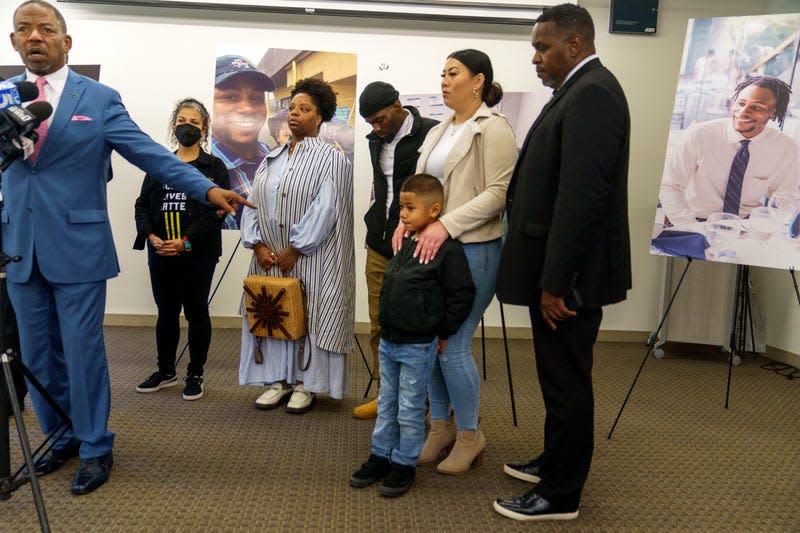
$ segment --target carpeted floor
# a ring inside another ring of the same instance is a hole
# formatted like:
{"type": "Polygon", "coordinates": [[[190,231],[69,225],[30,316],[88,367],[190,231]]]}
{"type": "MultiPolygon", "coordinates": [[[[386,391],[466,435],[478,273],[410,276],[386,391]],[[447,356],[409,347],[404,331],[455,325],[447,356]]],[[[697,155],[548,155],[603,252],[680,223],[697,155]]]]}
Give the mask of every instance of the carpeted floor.
{"type": "MultiPolygon", "coordinates": [[[[284,531],[443,531],[645,531],[800,532],[800,380],[792,381],[760,368],[768,360],[747,358],[733,372],[730,408],[724,409],[727,357],[706,348],[649,360],[611,441],[605,439],[646,349],[638,344],[600,343],[595,353],[596,452],[577,521],[527,524],[499,516],[490,507],[494,497],[522,493],[528,486],[501,473],[506,460],[531,458],[541,450],[543,409],[528,341],[510,340],[519,427],[513,426],[502,341],[487,339],[487,379],[482,382],[482,426],[488,441],[484,464],[459,477],[439,476],[433,467],[419,467],[414,487],[400,499],[381,499],[377,486],[359,490],[348,487],[347,479],[367,456],[373,422],[353,419],[350,410],[361,402],[368,377],[359,355],[352,355],[350,370],[350,393],[342,402],[324,398],[306,415],[256,411],[251,404],[261,390],[237,385],[239,331],[216,329],[207,368],[204,399],[184,402],[179,386],[144,396],[133,390],[154,368],[152,328],[106,328],[113,396],[110,426],[116,433],[115,464],[109,483],[88,496],[74,497],[68,489],[78,461],[72,459],[63,469],[41,480],[42,493],[53,532],[284,531]]],[[[19,533],[40,530],[30,488],[26,485],[0,504],[0,531],[19,533]]],[[[41,436],[30,408],[24,416],[32,442],[39,444],[41,436]]],[[[12,458],[16,467],[22,458],[12,423],[12,458]]],[[[480,340],[473,343],[480,370],[480,340]]]]}

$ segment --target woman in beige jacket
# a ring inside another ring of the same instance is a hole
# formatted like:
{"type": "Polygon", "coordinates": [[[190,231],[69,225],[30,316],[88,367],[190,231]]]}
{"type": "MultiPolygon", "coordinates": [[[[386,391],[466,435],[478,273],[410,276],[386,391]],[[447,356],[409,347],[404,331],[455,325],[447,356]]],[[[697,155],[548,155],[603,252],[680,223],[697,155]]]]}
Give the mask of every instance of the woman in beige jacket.
{"type": "MultiPolygon", "coordinates": [[[[421,148],[417,171],[437,176],[443,183],[445,195],[443,214],[438,222],[429,225],[419,238],[417,254],[421,261],[429,261],[449,236],[463,243],[477,291],[471,312],[457,333],[450,337],[445,351],[437,358],[428,391],[431,416],[431,429],[420,456],[419,464],[434,462],[452,446],[452,451],[437,467],[439,472],[450,474],[462,473],[482,460],[485,439],[478,426],[480,380],[471,351],[471,343],[478,323],[494,295],[495,280],[501,251],[502,220],[507,188],[518,156],[513,130],[504,116],[490,109],[502,99],[502,88],[494,80],[490,58],[481,51],[469,49],[455,52],[447,58],[442,74],[441,88],[445,104],[454,111],[452,116],[430,130],[421,148]],[[451,404],[455,413],[455,426],[449,423],[451,404]]],[[[395,234],[394,247],[399,248],[403,233],[401,224],[395,234]]]]}

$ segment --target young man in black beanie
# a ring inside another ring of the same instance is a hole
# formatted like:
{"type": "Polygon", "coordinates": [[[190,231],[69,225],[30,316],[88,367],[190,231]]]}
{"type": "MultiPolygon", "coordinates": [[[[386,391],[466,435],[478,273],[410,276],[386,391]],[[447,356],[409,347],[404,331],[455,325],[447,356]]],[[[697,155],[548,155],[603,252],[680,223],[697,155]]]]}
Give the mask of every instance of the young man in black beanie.
{"type": "MultiPolygon", "coordinates": [[[[378,347],[380,339],[380,325],[378,321],[380,290],[387,264],[392,256],[391,237],[399,222],[399,193],[404,179],[415,173],[419,150],[428,132],[438,121],[420,116],[416,108],[402,105],[399,99],[399,93],[391,84],[376,80],[366,86],[359,97],[359,113],[372,127],[372,132],[367,136],[373,173],[372,203],[364,218],[367,228],[367,255],[365,271],[367,284],[370,321],[370,344],[373,362],[372,377],[379,377],[378,347]]],[[[377,398],[355,408],[353,413],[356,418],[373,420],[377,415],[377,398]]]]}

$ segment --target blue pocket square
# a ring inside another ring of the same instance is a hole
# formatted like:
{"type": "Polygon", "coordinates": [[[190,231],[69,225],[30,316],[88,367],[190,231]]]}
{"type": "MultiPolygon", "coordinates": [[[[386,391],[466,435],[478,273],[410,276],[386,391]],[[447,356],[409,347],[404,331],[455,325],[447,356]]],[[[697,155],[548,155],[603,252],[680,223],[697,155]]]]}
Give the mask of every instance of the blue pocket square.
{"type": "Polygon", "coordinates": [[[704,235],[694,232],[671,230],[664,230],[656,237],[652,239],[651,245],[661,251],[670,255],[684,257],[691,257],[697,259],[705,259],[705,250],[710,246],[704,235]]]}

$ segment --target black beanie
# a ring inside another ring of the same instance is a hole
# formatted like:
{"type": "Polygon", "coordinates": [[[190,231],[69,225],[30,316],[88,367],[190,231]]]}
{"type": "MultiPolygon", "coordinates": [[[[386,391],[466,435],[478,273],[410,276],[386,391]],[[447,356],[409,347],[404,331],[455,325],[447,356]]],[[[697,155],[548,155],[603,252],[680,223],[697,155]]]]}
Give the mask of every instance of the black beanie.
{"type": "Polygon", "coordinates": [[[359,99],[359,112],[364,119],[393,104],[399,98],[399,92],[390,84],[385,82],[377,81],[368,84],[362,92],[359,99]]]}

